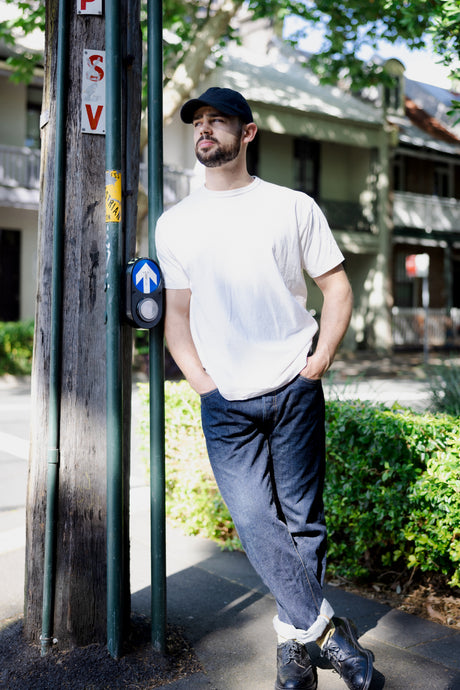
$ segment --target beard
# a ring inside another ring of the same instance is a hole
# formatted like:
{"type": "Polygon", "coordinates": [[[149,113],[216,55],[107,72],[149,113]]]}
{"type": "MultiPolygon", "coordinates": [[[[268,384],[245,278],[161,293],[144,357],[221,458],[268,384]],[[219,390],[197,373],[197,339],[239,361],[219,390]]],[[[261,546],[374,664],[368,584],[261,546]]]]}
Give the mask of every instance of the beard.
{"type": "Polygon", "coordinates": [[[219,167],[224,164],[233,161],[237,157],[240,151],[241,147],[240,137],[236,137],[233,143],[225,146],[219,145],[215,138],[203,136],[198,140],[195,151],[198,161],[209,168],[219,167]],[[211,151],[204,151],[199,149],[198,144],[204,140],[209,140],[214,142],[218,145],[211,151]]]}

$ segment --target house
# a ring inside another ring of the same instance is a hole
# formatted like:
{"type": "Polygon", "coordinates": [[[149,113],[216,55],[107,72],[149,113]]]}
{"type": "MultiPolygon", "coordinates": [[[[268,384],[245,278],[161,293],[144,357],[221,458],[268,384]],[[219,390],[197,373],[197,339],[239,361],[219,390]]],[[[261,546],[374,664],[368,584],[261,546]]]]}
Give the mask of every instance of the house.
{"type": "MultiPolygon", "coordinates": [[[[271,37],[264,46],[228,46],[217,66],[211,63],[198,88],[197,94],[214,84],[241,90],[250,104],[260,132],[249,149],[250,171],[267,180],[301,190],[313,196],[325,212],[335,236],[346,258],[346,267],[352,283],[355,297],[355,306],[352,323],[345,342],[345,347],[391,347],[388,275],[391,242],[389,225],[387,221],[389,192],[388,175],[390,152],[390,133],[386,127],[383,110],[339,88],[320,85],[317,78],[304,66],[304,56],[271,37]]],[[[183,126],[177,115],[165,129],[164,161],[174,166],[198,170],[202,167],[195,163],[190,129],[183,126]]],[[[309,278],[309,307],[319,316],[322,302],[320,292],[309,278]]]]}
{"type": "Polygon", "coordinates": [[[397,129],[397,141],[392,150],[391,161],[392,246],[393,342],[395,347],[419,346],[422,341],[426,318],[428,342],[431,347],[460,347],[460,124],[448,115],[454,94],[437,87],[402,78],[396,88],[399,95],[387,104],[387,118],[397,129]],[[427,254],[429,258],[429,274],[426,286],[429,303],[425,314],[422,298],[423,280],[408,277],[405,266],[406,256],[414,254],[427,254]]]}
{"type": "MultiPolygon", "coordinates": [[[[278,40],[269,27],[251,21],[241,26],[243,45],[228,44],[217,61],[209,58],[196,94],[215,84],[241,90],[249,101],[260,130],[249,150],[251,172],[268,180],[308,192],[323,209],[345,257],[355,296],[353,319],[344,344],[348,349],[421,346],[425,312],[422,307],[422,280],[406,277],[405,261],[408,254],[428,253],[430,257],[430,302],[428,317],[431,345],[459,344],[459,313],[460,219],[458,205],[460,194],[460,132],[447,115],[451,96],[447,91],[405,80],[401,63],[389,65],[399,77],[393,89],[382,91],[371,99],[363,94],[353,95],[344,88],[321,85],[305,64],[306,56],[278,40]]],[[[34,314],[39,161],[40,73],[29,86],[11,83],[9,68],[0,58],[0,215],[0,320],[32,318],[34,314]]],[[[194,157],[191,129],[182,124],[177,113],[164,129],[164,194],[166,207],[186,195],[191,188],[203,180],[203,169],[194,157]]],[[[322,302],[320,292],[308,278],[309,308],[319,316],[322,302]]],[[[147,253],[146,229],[138,252],[147,253]]],[[[141,178],[146,166],[141,163],[141,178]]]]}
{"type": "MultiPolygon", "coordinates": [[[[243,33],[243,46],[229,45],[216,65],[210,60],[196,94],[213,85],[227,86],[241,91],[248,99],[259,127],[259,134],[250,154],[252,172],[268,180],[304,191],[314,197],[323,209],[344,255],[355,298],[353,318],[344,345],[349,348],[387,349],[391,347],[422,347],[426,317],[430,346],[460,346],[460,296],[459,279],[460,187],[460,129],[447,114],[453,97],[450,92],[406,79],[403,65],[396,60],[389,61],[386,68],[397,77],[394,87],[354,95],[341,88],[321,85],[305,64],[306,56],[286,46],[268,31],[265,35],[252,23],[247,35],[243,33]],[[408,277],[405,266],[407,256],[427,252],[430,257],[430,300],[427,315],[422,304],[422,279],[408,277]]],[[[191,135],[176,116],[165,130],[164,161],[202,177],[201,165],[194,163],[191,135]]],[[[309,305],[318,315],[321,309],[321,297],[312,282],[307,279],[310,294],[309,305]]]]}
{"type": "MultiPolygon", "coordinates": [[[[39,50],[43,39],[34,35],[16,43],[15,49],[0,45],[0,280],[0,321],[33,319],[35,312],[38,209],[39,201],[40,143],[40,119],[43,78],[42,72],[38,69],[29,85],[15,83],[10,80],[12,69],[6,62],[7,57],[22,49],[39,50]]],[[[10,7],[1,2],[2,19],[10,7]]]]}

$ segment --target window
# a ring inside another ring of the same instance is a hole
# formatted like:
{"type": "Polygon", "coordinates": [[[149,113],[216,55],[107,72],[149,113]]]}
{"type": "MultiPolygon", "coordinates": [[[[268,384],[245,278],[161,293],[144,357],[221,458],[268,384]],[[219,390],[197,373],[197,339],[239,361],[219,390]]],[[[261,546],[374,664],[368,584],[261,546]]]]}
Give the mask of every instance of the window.
{"type": "Polygon", "coordinates": [[[4,230],[0,229],[0,321],[15,321],[19,319],[20,267],[20,241],[21,235],[20,231],[12,230],[4,230]]]}
{"type": "Polygon", "coordinates": [[[404,73],[405,69],[403,64],[398,60],[394,58],[386,61],[384,68],[389,78],[389,82],[384,86],[383,99],[383,105],[386,110],[394,114],[404,115],[405,105],[404,82],[404,73]]]}
{"type": "Polygon", "coordinates": [[[40,120],[42,97],[42,90],[36,87],[28,87],[27,92],[26,135],[24,145],[33,148],[40,148],[40,120]]]}
{"type": "Polygon", "coordinates": [[[393,168],[393,187],[394,191],[405,191],[405,183],[404,185],[405,173],[404,158],[398,154],[394,157],[393,168]]]}
{"type": "Polygon", "coordinates": [[[394,306],[410,308],[417,306],[415,302],[416,298],[415,293],[415,283],[414,279],[408,277],[406,273],[406,256],[411,252],[408,250],[400,250],[395,254],[394,275],[394,306]]]}
{"type": "Polygon", "coordinates": [[[317,201],[319,200],[319,161],[320,147],[319,142],[303,138],[296,138],[294,141],[294,179],[295,189],[306,193],[312,197],[317,201]]]}
{"type": "Polygon", "coordinates": [[[434,195],[441,197],[450,197],[454,195],[451,192],[451,179],[450,170],[448,164],[437,164],[434,170],[434,184],[433,182],[434,190],[433,188],[434,195]]]}
{"type": "Polygon", "coordinates": [[[453,257],[452,266],[452,306],[456,308],[460,308],[460,257],[456,256],[458,257],[453,257]]]}
{"type": "Polygon", "coordinates": [[[384,103],[385,109],[393,113],[400,113],[402,110],[402,96],[401,81],[399,77],[395,77],[392,85],[384,87],[384,103]]]}

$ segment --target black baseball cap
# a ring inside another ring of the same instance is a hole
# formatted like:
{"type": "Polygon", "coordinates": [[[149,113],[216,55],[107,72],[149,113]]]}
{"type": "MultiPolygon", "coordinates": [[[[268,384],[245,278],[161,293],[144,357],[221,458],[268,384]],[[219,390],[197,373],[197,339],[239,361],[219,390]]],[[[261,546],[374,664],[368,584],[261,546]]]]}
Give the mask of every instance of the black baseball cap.
{"type": "Polygon", "coordinates": [[[238,92],[229,88],[211,87],[206,90],[202,95],[197,98],[187,101],[182,107],[180,113],[181,118],[184,123],[189,124],[193,122],[194,115],[197,110],[204,106],[208,106],[215,107],[217,110],[226,115],[239,116],[246,124],[253,121],[252,112],[245,98],[238,92]]]}

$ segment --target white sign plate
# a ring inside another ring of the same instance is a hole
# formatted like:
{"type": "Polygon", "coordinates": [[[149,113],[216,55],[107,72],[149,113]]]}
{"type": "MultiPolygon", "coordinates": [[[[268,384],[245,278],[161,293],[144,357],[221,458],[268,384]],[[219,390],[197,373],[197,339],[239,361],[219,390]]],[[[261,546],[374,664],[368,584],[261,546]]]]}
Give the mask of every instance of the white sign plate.
{"type": "Polygon", "coordinates": [[[77,13],[80,14],[98,15],[102,15],[102,0],[77,0],[77,13]]]}
{"type": "Polygon", "coordinates": [[[83,54],[82,93],[81,124],[82,132],[96,134],[105,134],[105,51],[91,50],[84,49],[83,54]]]}

